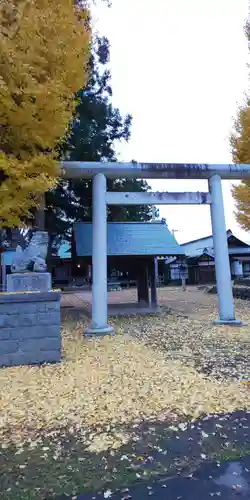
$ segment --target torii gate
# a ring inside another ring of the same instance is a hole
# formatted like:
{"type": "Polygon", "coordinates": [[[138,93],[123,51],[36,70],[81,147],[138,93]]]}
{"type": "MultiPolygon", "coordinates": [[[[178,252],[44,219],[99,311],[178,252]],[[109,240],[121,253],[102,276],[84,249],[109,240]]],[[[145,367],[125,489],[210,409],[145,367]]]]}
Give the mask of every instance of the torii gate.
{"type": "Polygon", "coordinates": [[[92,296],[92,322],[85,334],[90,335],[101,335],[113,333],[112,327],[108,325],[107,286],[107,205],[137,205],[184,204],[210,205],[215,260],[217,288],[219,309],[219,318],[215,324],[242,325],[242,321],[235,319],[235,313],[228,250],[221,179],[235,180],[240,179],[250,179],[250,165],[231,164],[188,164],[152,163],[86,162],[74,162],[66,161],[62,162],[63,176],[70,179],[83,178],[93,178],[93,233],[92,256],[93,275],[92,296]],[[208,179],[208,192],[182,192],[178,193],[168,192],[146,192],[142,193],[116,192],[107,192],[106,185],[106,178],[182,179],[208,179]]]}

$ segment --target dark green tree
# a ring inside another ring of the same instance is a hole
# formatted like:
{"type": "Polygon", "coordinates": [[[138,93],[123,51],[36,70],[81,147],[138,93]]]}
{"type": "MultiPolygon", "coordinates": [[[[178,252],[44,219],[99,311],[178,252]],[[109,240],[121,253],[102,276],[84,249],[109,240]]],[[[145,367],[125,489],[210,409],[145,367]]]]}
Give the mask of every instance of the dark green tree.
{"type": "MultiPolygon", "coordinates": [[[[116,161],[116,154],[115,149],[118,141],[129,141],[132,119],[131,114],[123,117],[118,108],[114,107],[111,101],[112,93],[110,72],[108,68],[109,58],[109,41],[105,38],[97,38],[93,46],[93,50],[89,65],[89,80],[87,86],[78,92],[78,105],[67,139],[60,145],[59,154],[61,158],[76,161],[116,161]]],[[[53,246],[58,244],[61,239],[70,239],[73,221],[91,221],[92,183],[88,180],[72,180],[68,181],[62,180],[56,188],[46,194],[46,208],[45,225],[53,241],[53,246]]],[[[152,219],[152,206],[111,206],[108,211],[108,221],[146,221],[152,219]]],[[[116,181],[108,180],[108,190],[123,191],[148,191],[150,188],[146,181],[121,179],[116,181]]]]}

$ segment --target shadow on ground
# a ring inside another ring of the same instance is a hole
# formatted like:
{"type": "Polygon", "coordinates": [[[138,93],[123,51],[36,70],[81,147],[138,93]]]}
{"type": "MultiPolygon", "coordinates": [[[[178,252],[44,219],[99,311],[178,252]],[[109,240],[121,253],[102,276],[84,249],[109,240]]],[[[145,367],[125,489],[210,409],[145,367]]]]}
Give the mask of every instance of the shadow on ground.
{"type": "Polygon", "coordinates": [[[118,428],[92,431],[66,429],[58,435],[51,433],[45,437],[32,449],[32,443],[24,445],[22,450],[14,448],[2,451],[0,457],[0,497],[4,500],[23,500],[56,498],[60,499],[80,495],[78,499],[87,500],[98,495],[117,499],[136,498],[141,499],[155,491],[157,498],[165,498],[165,488],[171,488],[169,499],[200,499],[202,494],[204,498],[210,498],[210,493],[229,499],[234,497],[221,495],[224,490],[231,494],[246,494],[249,480],[246,475],[250,466],[250,412],[235,412],[231,414],[211,415],[194,422],[153,422],[132,425],[120,431],[130,437],[129,442],[116,450],[112,445],[108,450],[100,452],[90,452],[89,448],[94,438],[96,443],[102,442],[104,432],[112,438],[112,431],[118,432],[118,428]],[[231,478],[221,479],[221,483],[227,481],[227,486],[212,480],[209,476],[218,478],[227,473],[227,466],[223,463],[229,460],[234,461],[231,465],[231,478]],[[200,496],[191,496],[187,489],[187,481],[190,488],[196,488],[200,496]],[[205,489],[209,497],[204,497],[205,489]],[[211,461],[217,462],[211,466],[211,461]]]}

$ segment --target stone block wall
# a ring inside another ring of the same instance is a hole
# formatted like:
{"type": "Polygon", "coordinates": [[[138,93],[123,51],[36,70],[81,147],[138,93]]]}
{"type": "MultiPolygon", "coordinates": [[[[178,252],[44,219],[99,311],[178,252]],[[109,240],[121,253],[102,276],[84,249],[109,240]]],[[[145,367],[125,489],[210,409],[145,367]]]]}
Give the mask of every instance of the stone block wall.
{"type": "Polygon", "coordinates": [[[60,309],[60,294],[56,292],[42,292],[40,293],[34,293],[0,294],[0,366],[12,366],[47,363],[60,361],[61,357],[60,309]]]}

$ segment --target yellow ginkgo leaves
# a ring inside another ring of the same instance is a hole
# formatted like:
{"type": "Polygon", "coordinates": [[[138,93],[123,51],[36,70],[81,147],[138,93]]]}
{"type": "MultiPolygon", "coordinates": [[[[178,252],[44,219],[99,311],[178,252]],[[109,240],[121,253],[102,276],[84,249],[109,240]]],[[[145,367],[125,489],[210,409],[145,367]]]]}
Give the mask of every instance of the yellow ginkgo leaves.
{"type": "Polygon", "coordinates": [[[75,107],[74,97],[77,90],[85,85],[87,77],[87,63],[89,55],[90,33],[87,11],[75,8],[73,0],[22,0],[2,0],[0,8],[0,176],[0,226],[17,226],[19,221],[36,202],[39,196],[55,184],[58,173],[58,166],[55,160],[54,150],[60,140],[65,134],[75,107]]]}

